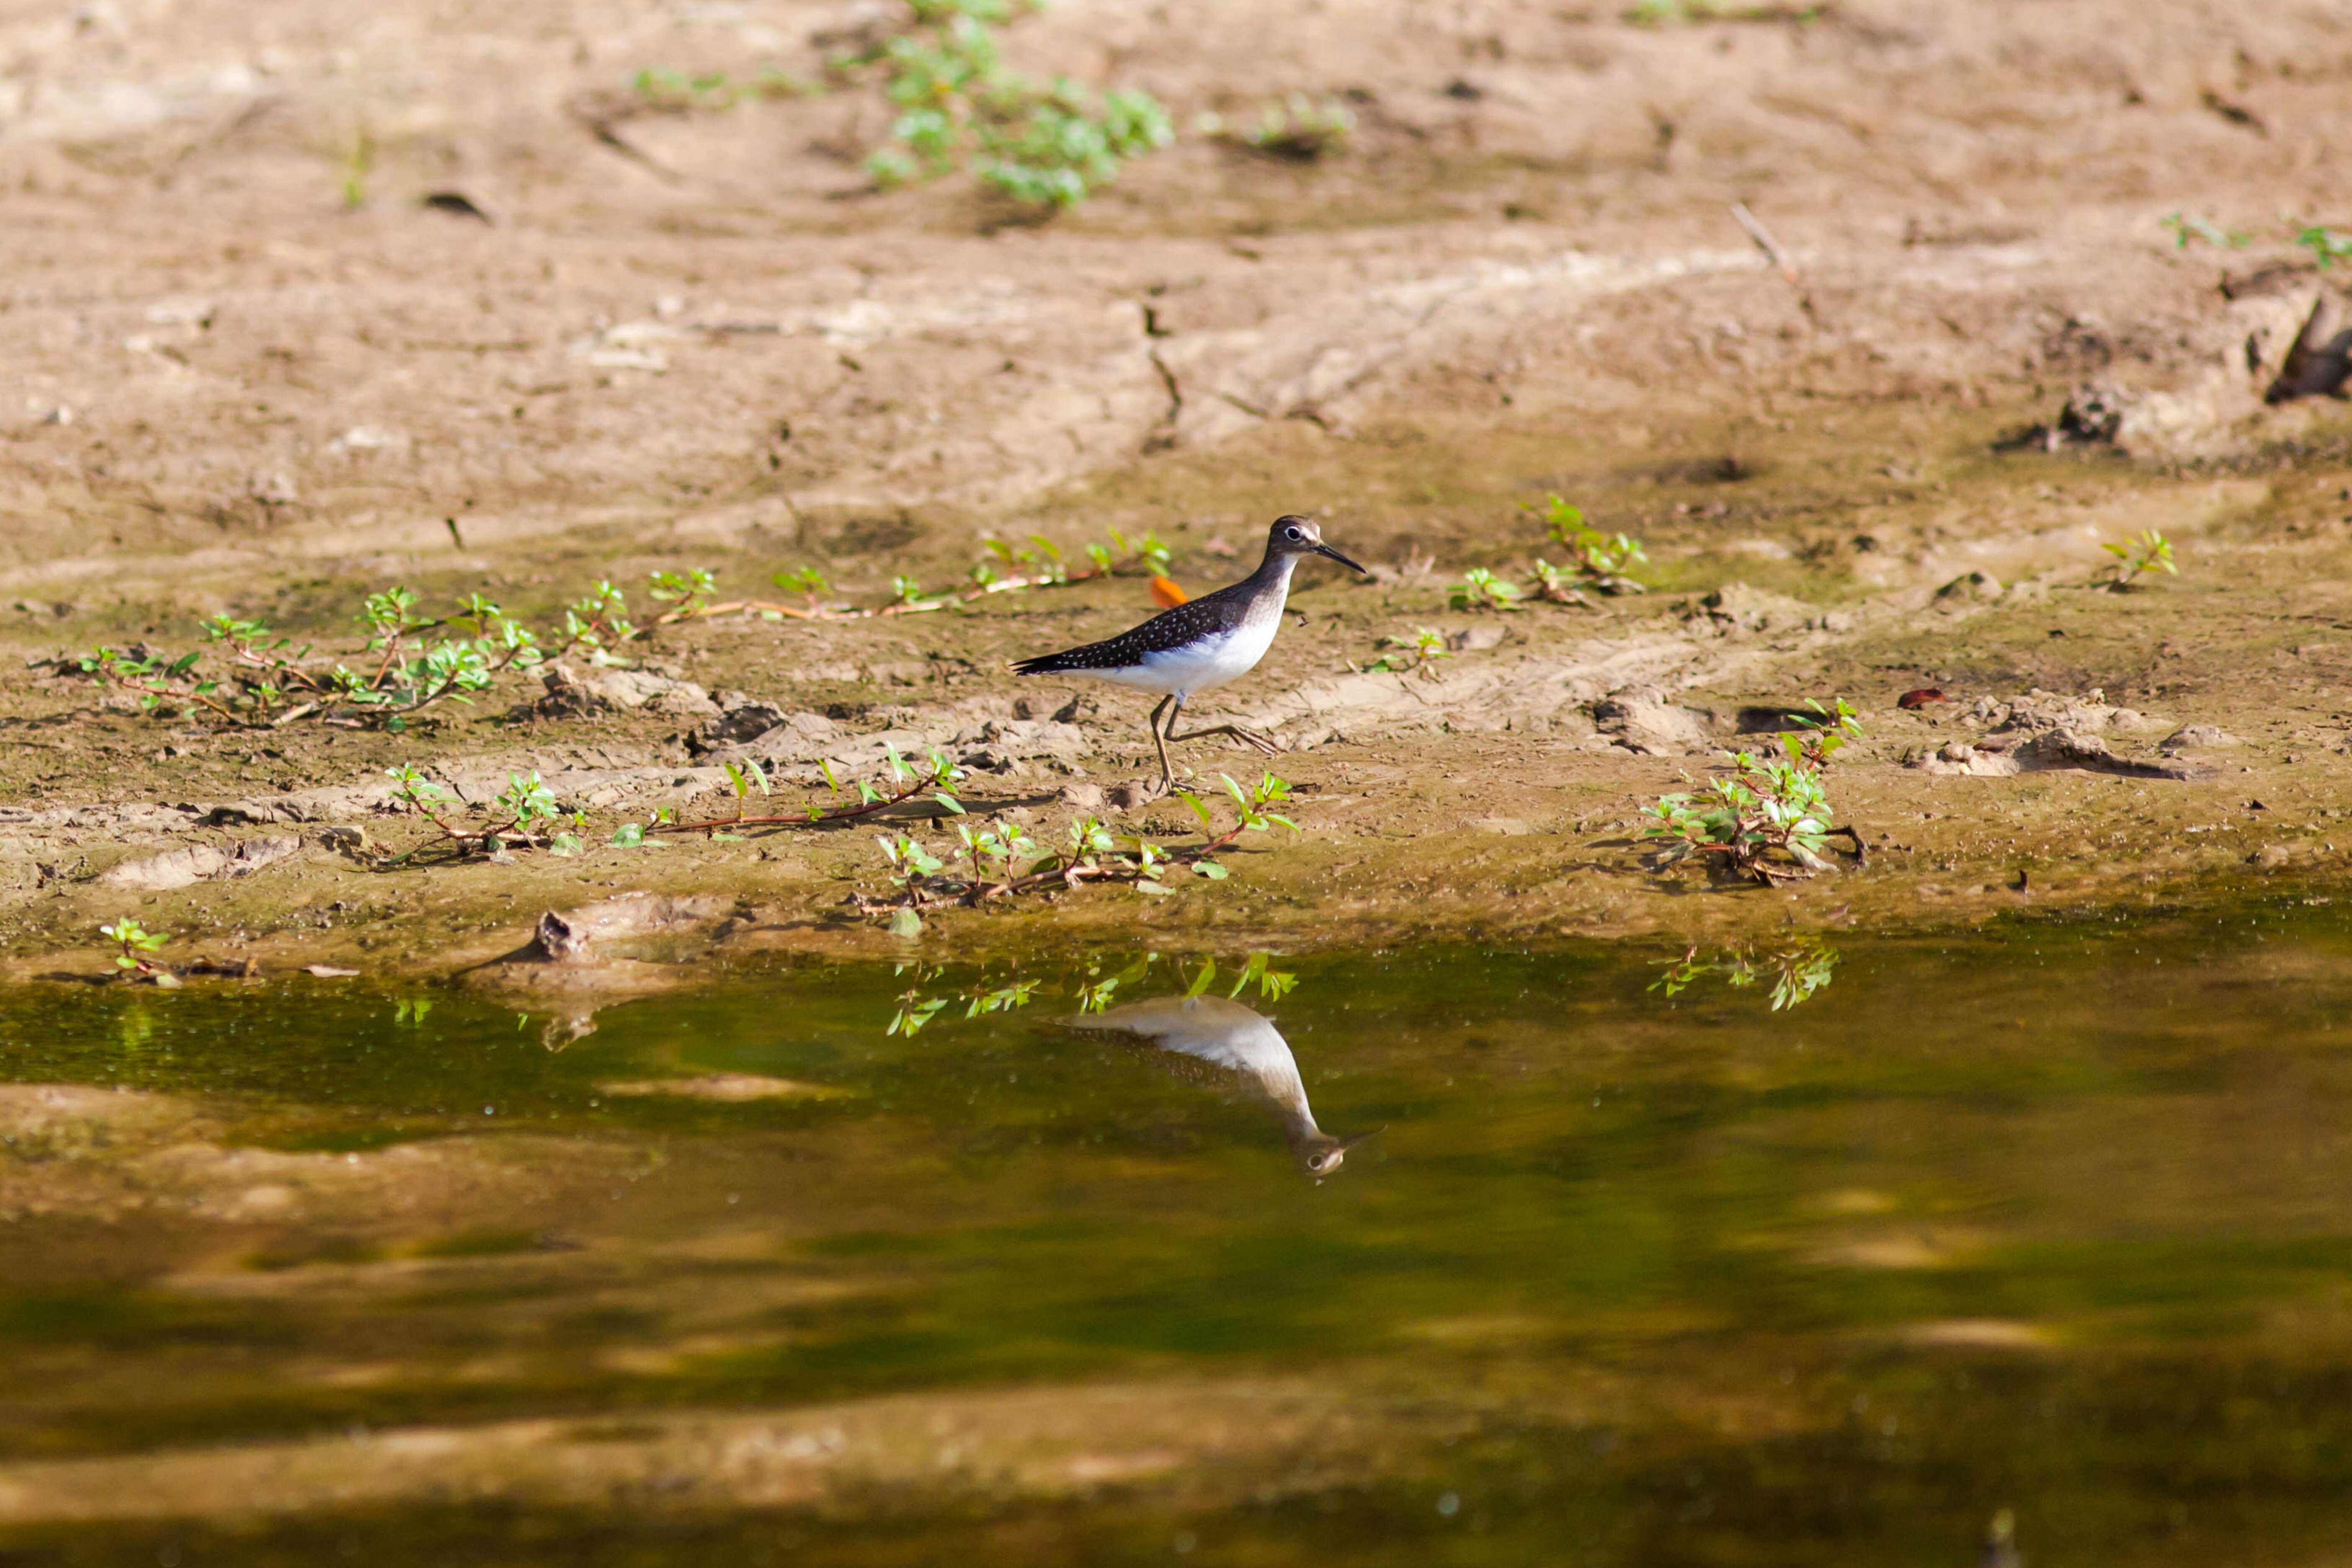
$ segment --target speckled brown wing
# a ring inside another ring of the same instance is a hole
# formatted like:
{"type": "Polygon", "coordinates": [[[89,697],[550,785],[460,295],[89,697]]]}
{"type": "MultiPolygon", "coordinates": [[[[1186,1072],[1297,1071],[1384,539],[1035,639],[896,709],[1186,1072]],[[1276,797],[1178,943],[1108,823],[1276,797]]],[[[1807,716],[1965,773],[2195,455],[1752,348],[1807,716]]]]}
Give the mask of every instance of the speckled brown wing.
{"type": "Polygon", "coordinates": [[[1171,651],[1200,640],[1229,635],[1245,620],[1255,580],[1246,580],[1170,609],[1112,638],[1019,661],[1013,668],[1021,676],[1129,668],[1141,664],[1147,655],[1171,651]]]}

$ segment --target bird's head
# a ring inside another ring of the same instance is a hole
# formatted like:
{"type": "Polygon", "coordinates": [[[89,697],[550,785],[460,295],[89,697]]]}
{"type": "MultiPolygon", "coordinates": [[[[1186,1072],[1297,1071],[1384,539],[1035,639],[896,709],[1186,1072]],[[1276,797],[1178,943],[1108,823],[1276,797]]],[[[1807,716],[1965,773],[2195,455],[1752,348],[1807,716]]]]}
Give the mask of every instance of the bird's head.
{"type": "Polygon", "coordinates": [[[1269,530],[1268,552],[1270,557],[1319,554],[1361,573],[1366,570],[1344,554],[1324,543],[1319,525],[1311,519],[1297,515],[1286,515],[1276,520],[1269,530]]]}
{"type": "Polygon", "coordinates": [[[1377,1129],[1345,1140],[1318,1131],[1297,1139],[1294,1145],[1294,1152],[1301,1170],[1318,1183],[1340,1168],[1349,1152],[1384,1129],[1377,1129]]]}

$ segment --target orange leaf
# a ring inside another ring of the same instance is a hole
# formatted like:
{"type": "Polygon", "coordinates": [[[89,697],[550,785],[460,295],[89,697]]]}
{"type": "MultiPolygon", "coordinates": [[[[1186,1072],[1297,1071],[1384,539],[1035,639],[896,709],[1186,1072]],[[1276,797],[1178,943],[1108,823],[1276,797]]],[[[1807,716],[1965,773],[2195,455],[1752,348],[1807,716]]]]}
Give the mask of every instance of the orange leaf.
{"type": "Polygon", "coordinates": [[[1150,592],[1153,601],[1163,609],[1171,609],[1186,603],[1189,596],[1181,587],[1166,576],[1155,574],[1150,581],[1150,592]]]}

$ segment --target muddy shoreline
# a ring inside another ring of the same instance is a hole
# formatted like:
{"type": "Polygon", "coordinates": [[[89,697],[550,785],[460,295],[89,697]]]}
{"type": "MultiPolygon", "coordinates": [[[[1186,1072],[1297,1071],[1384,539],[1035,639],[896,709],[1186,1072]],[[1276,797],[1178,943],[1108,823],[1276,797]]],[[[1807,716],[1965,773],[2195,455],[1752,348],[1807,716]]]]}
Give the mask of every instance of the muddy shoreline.
{"type": "MultiPolygon", "coordinates": [[[[1288,18],[1243,60],[1203,18],[1144,29],[1120,7],[1072,7],[1013,34],[1024,55],[1068,65],[1107,49],[1185,119],[1315,59],[1358,77],[1345,152],[1299,165],[1191,138],[1054,224],[1004,224],[951,182],[875,195],[841,163],[857,93],[766,96],[722,114],[615,98],[617,60],[801,60],[840,18],[592,28],[564,48],[486,28],[544,73],[503,113],[440,31],[413,32],[401,71],[296,26],[204,93],[163,89],[167,54],[258,47],[189,17],[156,33],[0,34],[42,89],[10,100],[7,339],[24,406],[5,426],[0,650],[26,670],[0,698],[0,921],[16,975],[89,968],[96,925],[127,914],[171,935],[171,957],[446,973],[523,942],[538,915],[632,889],[735,897],[767,941],[831,952],[883,952],[870,831],[776,832],[642,850],[607,846],[629,822],[730,809],[721,763],[761,757],[783,801],[831,805],[815,767],[871,771],[887,745],[950,753],[971,797],[1046,842],[1087,813],[1165,844],[1190,824],[1173,805],[1118,810],[1141,769],[1140,708],[1119,693],[1013,682],[1013,658],[1118,630],[1150,608],[1132,574],[881,619],[693,618],[619,648],[629,692],[561,701],[521,670],[403,727],[152,717],[73,670],[100,646],[179,657],[210,615],[260,619],[329,662],[360,656],[359,599],[404,584],[431,615],[474,593],[551,637],[562,605],[606,578],[649,620],[648,574],[712,572],[719,599],[782,595],[771,574],[814,568],[824,603],[872,609],[904,578],[945,594],[999,542],[1159,540],[1192,592],[1237,576],[1268,516],[1310,510],[1380,580],[1302,579],[1293,626],[1219,710],[1279,734],[1302,833],[1248,838],[1226,884],[1071,891],[1045,910],[941,912],[922,940],[938,952],[1000,951],[1137,927],[1202,949],[1561,933],[1680,941],[1783,927],[1918,930],[2332,886],[2342,757],[2352,427],[2334,397],[2270,401],[2298,328],[2341,284],[2271,228],[2198,239],[2167,212],[2311,211],[2344,110],[2320,14],[2127,26],[2128,5],[2043,17],[1894,5],[1792,19],[1640,26],[1596,14],[1442,23],[1466,62],[1437,73],[1371,14],[1288,18]],[[1867,737],[1839,761],[1832,799],[1869,847],[1867,865],[1747,893],[1641,870],[1640,809],[1759,736],[1749,716],[1811,699],[1852,701],[1867,737]],[[1646,595],[1465,613],[1454,590],[1470,570],[1528,571],[1551,493],[1647,546],[1646,595]],[[581,822],[582,855],[453,856],[383,798],[399,764],[452,789],[468,823],[510,775],[536,771],[581,822]],[[2177,547],[2180,575],[2098,593],[2104,547],[2153,528],[2177,547]],[[326,201],[334,124],[368,135],[373,180],[326,201]],[[156,114],[133,125],[75,83],[146,73],[156,114]],[[417,204],[426,184],[469,190],[488,224],[417,204]],[[1769,258],[1731,217],[1737,198],[1776,235],[1769,258]],[[1444,652],[1418,668],[1394,651],[1426,632],[1444,652]]],[[[1185,762],[1207,787],[1257,761],[1206,743],[1185,762]]]]}

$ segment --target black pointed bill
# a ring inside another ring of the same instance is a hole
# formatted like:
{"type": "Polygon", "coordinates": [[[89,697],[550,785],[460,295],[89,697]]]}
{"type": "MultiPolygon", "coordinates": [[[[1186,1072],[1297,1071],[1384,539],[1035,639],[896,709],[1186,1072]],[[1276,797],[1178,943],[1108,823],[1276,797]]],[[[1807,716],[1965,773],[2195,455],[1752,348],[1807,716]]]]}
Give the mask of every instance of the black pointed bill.
{"type": "Polygon", "coordinates": [[[1370,575],[1367,570],[1352,560],[1330,546],[1318,542],[1313,548],[1316,552],[1329,558],[1363,574],[1370,575]]]}

